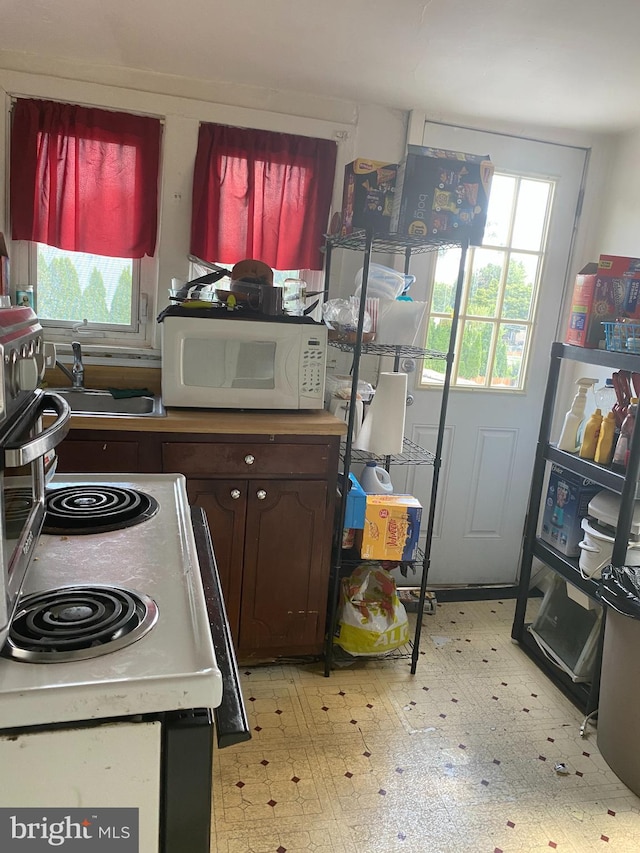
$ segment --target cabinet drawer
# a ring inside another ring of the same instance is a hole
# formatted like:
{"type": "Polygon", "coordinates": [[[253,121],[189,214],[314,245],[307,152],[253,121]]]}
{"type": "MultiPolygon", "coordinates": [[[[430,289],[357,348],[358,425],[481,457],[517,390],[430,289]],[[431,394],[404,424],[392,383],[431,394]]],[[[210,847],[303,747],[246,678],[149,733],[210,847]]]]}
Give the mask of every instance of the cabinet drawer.
{"type": "Polygon", "coordinates": [[[329,467],[329,446],[322,444],[262,444],[257,442],[227,443],[171,442],[162,445],[163,472],[175,472],[202,477],[259,477],[271,475],[282,477],[303,475],[307,476],[326,475],[329,467]]]}
{"type": "Polygon", "coordinates": [[[58,461],[57,470],[62,473],[76,472],[81,473],[131,473],[140,471],[139,454],[140,446],[138,441],[99,441],[69,440],[61,443],[56,450],[58,461]]]}

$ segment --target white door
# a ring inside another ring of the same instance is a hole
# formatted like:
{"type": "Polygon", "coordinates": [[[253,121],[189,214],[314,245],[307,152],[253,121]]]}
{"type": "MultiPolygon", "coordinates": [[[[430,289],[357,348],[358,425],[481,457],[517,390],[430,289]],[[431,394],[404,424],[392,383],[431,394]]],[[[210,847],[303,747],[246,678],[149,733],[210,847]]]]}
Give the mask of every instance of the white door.
{"type": "MultiPolygon", "coordinates": [[[[429,123],[425,124],[424,145],[491,156],[496,171],[490,204],[520,194],[520,207],[501,214],[503,221],[491,230],[491,249],[473,249],[476,292],[489,263],[499,263],[505,245],[507,259],[503,280],[518,268],[530,280],[531,304],[529,314],[520,307],[504,313],[504,300],[498,296],[496,308],[467,303],[466,332],[458,331],[458,362],[464,334],[471,336],[484,326],[486,332],[494,311],[493,336],[487,358],[495,364],[497,339],[504,359],[513,358],[511,386],[503,386],[499,369],[492,378],[485,361],[478,370],[485,376],[473,377],[462,368],[450,393],[429,572],[429,585],[484,584],[509,585],[517,581],[523,529],[552,341],[565,334],[559,320],[586,154],[586,150],[429,123]],[[541,215],[547,226],[540,232],[541,215]]],[[[407,434],[426,449],[435,449],[441,390],[419,385],[423,375],[418,365],[415,377],[414,404],[407,409],[407,434]]],[[[432,473],[426,465],[406,469],[406,490],[420,499],[424,507],[423,528],[426,528],[432,473]]],[[[423,263],[435,267],[435,256],[423,263]]],[[[467,338],[468,351],[473,337],[467,338]]]]}

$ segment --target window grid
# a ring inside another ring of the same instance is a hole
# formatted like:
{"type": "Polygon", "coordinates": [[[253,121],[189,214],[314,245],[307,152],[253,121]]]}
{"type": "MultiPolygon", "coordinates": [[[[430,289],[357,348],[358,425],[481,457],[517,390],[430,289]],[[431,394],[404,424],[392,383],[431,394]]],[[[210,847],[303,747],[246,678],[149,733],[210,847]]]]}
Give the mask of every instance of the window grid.
{"type": "MultiPolygon", "coordinates": [[[[537,303],[554,192],[554,181],[547,179],[537,179],[529,176],[500,173],[515,180],[515,186],[511,206],[505,244],[483,243],[481,247],[469,247],[465,269],[454,360],[451,379],[452,386],[459,388],[520,391],[524,389],[529,349],[531,344],[531,334],[535,319],[537,303]],[[539,250],[522,249],[512,245],[514,231],[523,180],[539,180],[549,187],[539,250]],[[487,317],[467,312],[472,292],[473,275],[476,268],[476,254],[478,250],[500,253],[503,257],[494,317],[487,317]],[[536,273],[532,285],[529,313],[527,319],[503,317],[510,265],[513,254],[520,256],[529,256],[537,259],[536,273]],[[472,322],[479,322],[492,326],[483,384],[460,379],[459,372],[462,347],[466,325],[472,322]],[[523,350],[517,383],[511,386],[493,383],[499,332],[503,324],[516,325],[525,329],[523,350]]],[[[452,314],[429,311],[429,319],[439,319],[445,322],[450,321],[452,314]]],[[[422,387],[441,384],[436,380],[423,376],[422,387]]],[[[437,263],[434,273],[434,284],[437,271],[437,263]]]]}

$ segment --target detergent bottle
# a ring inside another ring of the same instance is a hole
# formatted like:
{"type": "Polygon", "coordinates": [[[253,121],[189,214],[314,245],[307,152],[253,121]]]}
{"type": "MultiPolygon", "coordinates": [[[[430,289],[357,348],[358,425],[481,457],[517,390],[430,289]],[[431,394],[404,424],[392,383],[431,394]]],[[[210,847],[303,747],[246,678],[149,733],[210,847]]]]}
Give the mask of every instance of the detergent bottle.
{"type": "Polygon", "coordinates": [[[368,494],[389,494],[393,492],[393,486],[388,472],[374,461],[368,461],[360,477],[360,483],[364,491],[368,494]]]}
{"type": "Polygon", "coordinates": [[[599,380],[591,378],[579,378],[576,382],[578,390],[575,396],[571,407],[566,414],[558,443],[558,449],[572,453],[576,453],[579,449],[578,440],[578,431],[584,419],[587,396],[587,390],[595,384],[599,380]]]}

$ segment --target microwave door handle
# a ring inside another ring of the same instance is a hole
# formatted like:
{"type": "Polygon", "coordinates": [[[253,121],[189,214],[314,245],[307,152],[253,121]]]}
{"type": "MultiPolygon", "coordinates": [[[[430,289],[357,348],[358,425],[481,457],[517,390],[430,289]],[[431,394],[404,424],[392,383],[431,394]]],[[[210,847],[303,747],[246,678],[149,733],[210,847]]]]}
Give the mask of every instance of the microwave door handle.
{"type": "Polygon", "coordinates": [[[52,392],[44,392],[40,397],[35,414],[38,419],[46,409],[55,411],[57,417],[54,423],[42,431],[39,435],[24,442],[10,442],[5,445],[5,466],[10,467],[19,467],[28,464],[51,450],[59,444],[67,434],[70,426],[71,409],[68,403],[58,395],[52,392]]]}

